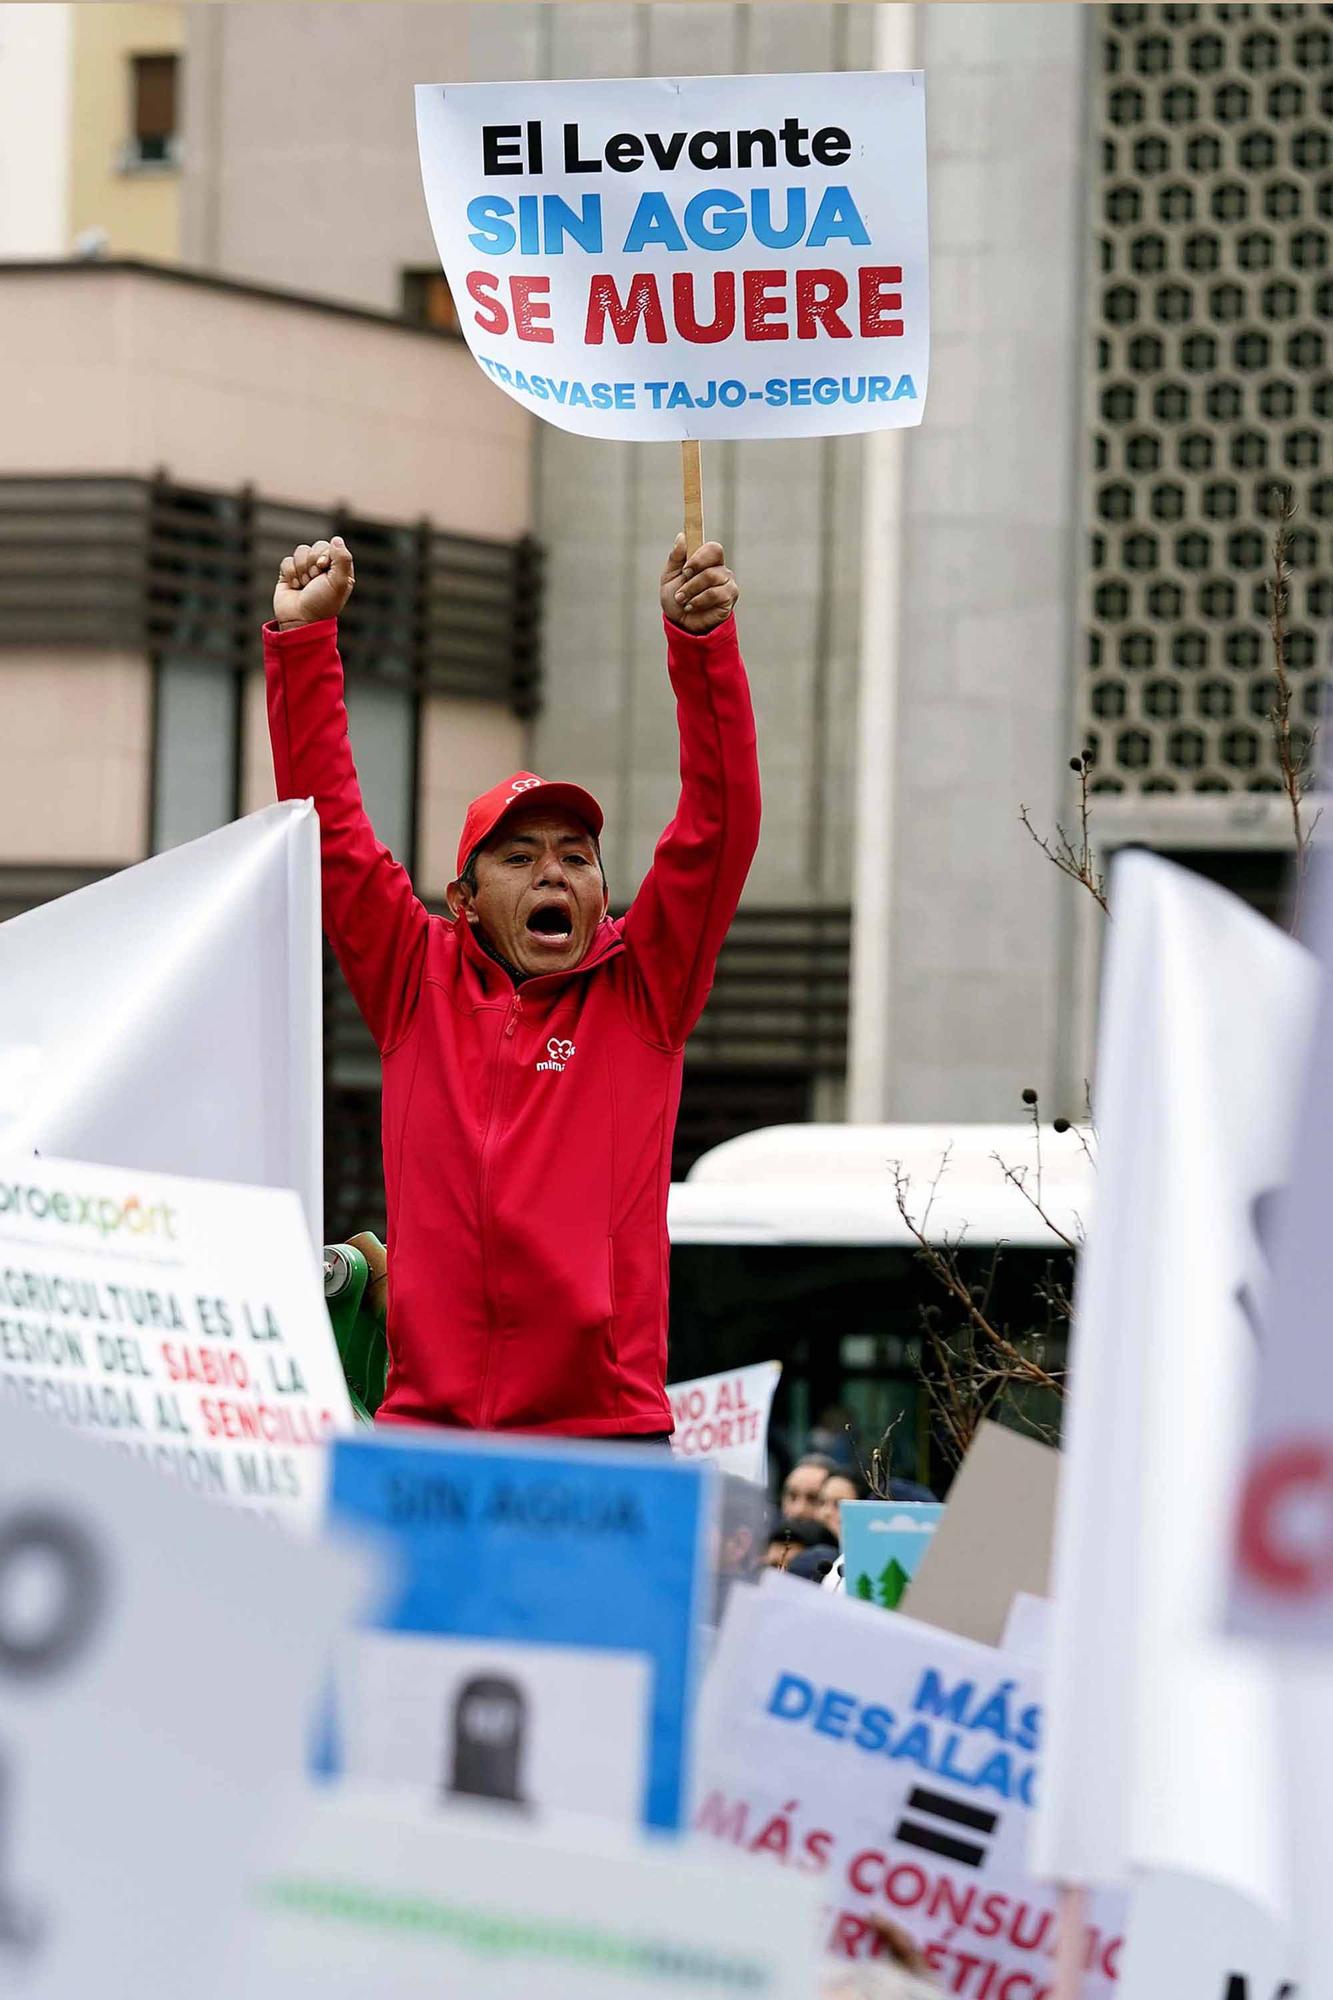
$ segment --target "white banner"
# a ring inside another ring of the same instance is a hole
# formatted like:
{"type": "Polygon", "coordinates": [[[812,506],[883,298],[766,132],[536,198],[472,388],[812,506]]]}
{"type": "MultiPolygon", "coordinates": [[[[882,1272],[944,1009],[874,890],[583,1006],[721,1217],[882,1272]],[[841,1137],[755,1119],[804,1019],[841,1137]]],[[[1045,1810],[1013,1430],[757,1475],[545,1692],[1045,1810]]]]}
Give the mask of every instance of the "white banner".
{"type": "Polygon", "coordinates": [[[26,1152],[298,1190],[314,1245],[322,1243],[322,1037],[318,825],[309,801],[267,809],[0,925],[0,1153],[26,1152]]]}
{"type": "Polygon", "coordinates": [[[1330,1188],[1333,1183],[1333,866],[1326,851],[1319,854],[1311,890],[1312,934],[1321,970],[1318,1012],[1301,1090],[1288,1187],[1272,1195],[1260,1222],[1270,1281],[1256,1288],[1254,1302],[1264,1362],[1256,1376],[1250,1434],[1238,1515],[1231,1620],[1233,1628],[1261,1638],[1325,1646],[1333,1644],[1333,1371],[1329,1364],[1329,1301],[1333,1291],[1333,1232],[1329,1227],[1330,1188]]]}
{"type": "Polygon", "coordinates": [[[229,1516],[30,1416],[0,1406],[0,1991],[30,2000],[132,2000],[183,1995],[220,2000],[246,1989],[227,1976],[226,1956],[248,1916],[250,1875],[267,1855],[277,1803],[300,1778],[306,1730],[334,1632],[358,1608],[363,1568],[327,1546],[295,1543],[258,1523],[229,1516]]]}
{"type": "Polygon", "coordinates": [[[323,1443],[334,1434],[354,1429],[353,1415],[299,1201],[292,1191],[241,1187],[51,1159],[0,1156],[0,1402],[20,1404],[108,1441],[198,1492],[314,1525],[324,1493],[323,1443]]]}
{"type": "Polygon", "coordinates": [[[1272,924],[1213,884],[1145,853],[1129,852],[1115,863],[1095,1091],[1099,1141],[1096,1209],[1079,1272],[1057,1535],[1050,1654],[1051,1736],[1033,1859],[1041,1874],[1068,1882],[1123,1882],[1136,1867],[1194,1872],[1278,1912],[1285,1898],[1275,1778],[1272,1687],[1260,1664],[1220,1638],[1217,1627],[1225,1592],[1231,1509],[1255,1339],[1245,1305],[1264,1275],[1255,1204],[1283,1179],[1290,1121],[1313,1004],[1314,969],[1306,954],[1272,924]]]}
{"type": "Polygon", "coordinates": [[[486,376],[530,411],[565,429],[601,438],[654,439],[820,436],[919,424],[927,388],[928,318],[924,79],[919,71],[416,86],[422,178],[433,232],[466,338],[486,376]]]}
{"type": "MultiPolygon", "coordinates": [[[[785,1883],[808,1876],[818,1882],[825,1907],[824,1950],[836,1956],[867,1959],[883,1947],[876,1923],[898,1926],[914,1939],[943,1991],[976,2000],[1039,2000],[1049,1989],[1056,1925],[1054,1891],[1033,1879],[1026,1858],[1029,1821],[1041,1779],[1043,1708],[1040,1672],[1028,1661],[771,1573],[756,1589],[733,1591],[705,1691],[699,1736],[696,1829],[783,1869],[785,1883]]],[[[1094,1897],[1083,1945],[1082,2000],[1111,2000],[1117,1976],[1123,1906],[1118,1894],[1094,1897]]]]}
{"type": "MultiPolygon", "coordinates": [[[[1298,1988],[1290,1978],[1291,1952],[1286,1930],[1271,1915],[1231,1889],[1174,1871],[1148,1870],[1137,1876],[1130,1900],[1119,2000],[1297,2000],[1298,1988]]],[[[1313,1995],[1326,1990],[1317,1983],[1303,1989],[1313,1995]]]]}
{"type": "Polygon", "coordinates": [[[671,1448],[678,1457],[706,1459],[721,1469],[760,1484],[767,1479],[767,1442],[772,1403],[781,1372],[781,1362],[770,1361],[667,1386],[675,1427],[671,1448]]]}
{"type": "Polygon", "coordinates": [[[533,1830],[520,1811],[475,1807],[428,1818],[379,1798],[336,1795],[312,1802],[291,1835],[282,1864],[258,1885],[248,1964],[235,1990],[252,2000],[509,2000],[655,2000],[666,1992],[684,2000],[808,2000],[817,1993],[815,1897],[804,1883],[775,1903],[769,1871],[618,1830],[609,1838],[587,1820],[567,1819],[553,1830],[533,1830]]]}

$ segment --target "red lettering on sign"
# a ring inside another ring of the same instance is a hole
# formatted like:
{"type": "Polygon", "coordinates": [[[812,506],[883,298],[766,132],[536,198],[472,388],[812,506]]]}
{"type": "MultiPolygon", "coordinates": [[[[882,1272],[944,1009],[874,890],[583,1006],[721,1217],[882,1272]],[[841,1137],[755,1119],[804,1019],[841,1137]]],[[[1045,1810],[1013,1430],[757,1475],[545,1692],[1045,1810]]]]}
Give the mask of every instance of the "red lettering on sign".
{"type": "MultiPolygon", "coordinates": [[[[774,267],[742,271],[739,328],[747,341],[806,340],[822,335],[845,340],[856,330],[865,338],[903,336],[904,328],[901,266],[866,266],[857,272],[857,316],[855,330],[843,313],[850,301],[850,283],[840,272],[820,267],[790,271],[774,267]]],[[[635,272],[622,299],[614,276],[601,272],[590,279],[584,339],[588,346],[602,346],[609,332],[619,344],[629,345],[641,336],[652,345],[666,343],[668,310],[677,337],[692,344],[713,344],[730,336],[737,329],[736,274],[722,271],[714,273],[712,318],[702,318],[696,280],[691,273],[674,273],[666,301],[656,272],[635,272]]],[[[498,281],[486,273],[473,273],[468,288],[494,317],[480,324],[488,332],[504,332],[505,308],[472,285],[474,279],[496,286],[498,281]]]]}
{"type": "Polygon", "coordinates": [[[584,337],[587,345],[602,345],[608,324],[617,342],[627,344],[633,341],[642,325],[646,339],[653,344],[665,344],[667,336],[661,301],[655,274],[639,273],[632,276],[625,299],[621,300],[613,277],[609,274],[597,274],[591,277],[584,337]]]}
{"type": "Polygon", "coordinates": [[[885,288],[902,284],[901,267],[883,266],[862,267],[858,273],[859,288],[860,328],[863,337],[895,337],[904,334],[903,318],[890,316],[902,310],[902,292],[885,288]]]}
{"type": "Polygon", "coordinates": [[[753,341],[786,339],[790,329],[785,316],[786,304],[782,291],[786,274],[780,270],[747,270],[743,275],[743,309],[745,338],[753,341]]]}
{"type": "Polygon", "coordinates": [[[548,344],[554,343],[554,333],[549,324],[551,311],[548,297],[550,282],[548,277],[526,277],[517,275],[510,278],[515,331],[519,340],[548,344]],[[536,320],[546,323],[537,326],[536,320]]]}
{"type": "Polygon", "coordinates": [[[1254,1463],[1245,1484],[1237,1533],[1238,1554],[1241,1567],[1266,1589],[1289,1598],[1309,1597],[1333,1583],[1333,1450],[1321,1439],[1308,1439],[1277,1446],[1254,1463]],[[1291,1539],[1291,1512],[1302,1500],[1322,1502],[1322,1538],[1316,1550],[1291,1539]]]}
{"type": "Polygon", "coordinates": [[[796,275],[796,337],[803,340],[815,338],[820,329],[836,338],[851,338],[851,329],[840,316],[840,308],[847,303],[849,292],[848,280],[838,270],[799,270],[796,275]]]}
{"type": "Polygon", "coordinates": [[[496,274],[484,271],[475,271],[468,274],[465,281],[468,294],[481,309],[473,316],[483,332],[501,336],[508,331],[508,315],[498,299],[489,294],[498,290],[501,281],[496,274]]]}
{"type": "Polygon", "coordinates": [[[677,330],[684,339],[701,344],[711,344],[728,338],[734,332],[736,316],[736,285],[734,272],[722,271],[713,274],[714,297],[712,320],[705,322],[698,318],[694,274],[681,272],[673,275],[672,286],[674,319],[677,330]]]}

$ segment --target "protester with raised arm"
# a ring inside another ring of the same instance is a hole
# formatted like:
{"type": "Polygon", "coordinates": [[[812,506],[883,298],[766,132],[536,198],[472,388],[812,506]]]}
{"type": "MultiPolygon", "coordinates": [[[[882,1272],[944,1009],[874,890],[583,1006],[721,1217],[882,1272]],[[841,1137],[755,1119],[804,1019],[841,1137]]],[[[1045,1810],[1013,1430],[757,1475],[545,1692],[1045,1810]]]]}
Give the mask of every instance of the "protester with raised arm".
{"type": "Polygon", "coordinates": [[[680,735],[682,793],[629,913],[612,920],[600,853],[603,811],[586,790],[521,772],[503,780],[468,807],[448,896],[451,919],[430,916],[365,816],[349,740],[335,622],[354,585],[352,554],[341,539],[300,546],[282,563],[265,644],[269,723],[279,797],[313,797],[320,817],[325,928],[383,1059],[383,1164],[388,1208],[390,1373],[380,1419],[591,1436],[666,1438],[672,1425],[665,1385],[668,1272],[666,1202],[685,1041],[697,1021],[758,840],[760,804],[753,717],[732,614],[738,587],[715,542],[688,556],[680,536],[659,583],[680,735]]]}

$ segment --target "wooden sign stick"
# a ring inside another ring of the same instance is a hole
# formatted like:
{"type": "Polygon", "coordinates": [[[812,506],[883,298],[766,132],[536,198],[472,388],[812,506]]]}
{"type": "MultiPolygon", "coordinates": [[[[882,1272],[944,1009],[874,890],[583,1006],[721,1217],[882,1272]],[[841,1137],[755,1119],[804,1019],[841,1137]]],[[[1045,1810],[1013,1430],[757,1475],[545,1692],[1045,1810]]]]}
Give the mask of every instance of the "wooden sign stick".
{"type": "Polygon", "coordinates": [[[1051,1990],[1052,2000],[1079,2000],[1083,1986],[1083,1954],[1087,1909],[1087,1891],[1082,1885],[1060,1884],[1057,1888],[1057,1927],[1055,1960],[1051,1990]]]}
{"type": "Polygon", "coordinates": [[[687,560],[704,544],[704,537],[701,454],[700,443],[696,438],[681,441],[681,452],[684,510],[684,524],[687,560]]]}

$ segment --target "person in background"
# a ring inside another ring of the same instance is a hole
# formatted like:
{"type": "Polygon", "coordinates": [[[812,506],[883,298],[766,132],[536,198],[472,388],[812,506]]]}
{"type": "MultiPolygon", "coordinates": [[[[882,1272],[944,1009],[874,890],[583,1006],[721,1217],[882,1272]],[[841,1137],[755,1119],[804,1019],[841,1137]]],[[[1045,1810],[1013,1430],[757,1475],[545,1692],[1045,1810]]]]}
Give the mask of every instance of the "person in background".
{"type": "Polygon", "coordinates": [[[789,1569],[795,1558],[808,1552],[823,1551],[831,1562],[836,1556],[836,1548],[828,1539],[826,1531],[812,1518],[794,1520],[784,1519],[772,1530],[764,1560],[764,1566],[783,1570],[789,1569]]]}
{"type": "Polygon", "coordinates": [[[844,1471],[835,1469],[825,1480],[816,1505],[816,1518],[825,1531],[838,1543],[839,1553],[821,1579],[824,1589],[837,1593],[844,1589],[844,1563],[842,1551],[841,1508],[845,1502],[881,1499],[903,1503],[935,1500],[930,1489],[912,1480],[889,1478],[887,1493],[876,1494],[861,1471],[844,1471]]]}
{"type": "Polygon", "coordinates": [[[772,1510],[768,1496],[760,1486],[731,1472],[721,1475],[721,1499],[716,1542],[714,1624],[720,1624],[730,1592],[737,1582],[756,1582],[764,1564],[764,1548],[769,1539],[772,1510]]]}
{"type": "Polygon", "coordinates": [[[844,1501],[863,1501],[874,1497],[868,1482],[860,1470],[834,1470],[827,1475],[816,1502],[815,1517],[827,1532],[827,1539],[840,1546],[841,1541],[840,1509],[844,1501]]]}
{"type": "Polygon", "coordinates": [[[883,1496],[895,1501],[921,1503],[935,1503],[937,1496],[930,1487],[912,1479],[893,1477],[889,1479],[887,1495],[883,1496]]]}
{"type": "Polygon", "coordinates": [[[822,1586],[835,1564],[841,1560],[831,1544],[821,1543],[812,1549],[798,1551],[791,1559],[785,1569],[787,1574],[822,1586]]]}
{"type": "Polygon", "coordinates": [[[820,1494],[828,1477],[836,1468],[832,1459],[821,1453],[806,1453],[793,1465],[781,1489],[780,1506],[784,1522],[816,1519],[820,1494]]]}
{"type": "Polygon", "coordinates": [[[824,1409],[810,1431],[807,1441],[808,1453],[826,1455],[832,1464],[842,1470],[853,1462],[854,1450],[852,1434],[853,1422],[851,1412],[842,1404],[833,1404],[824,1409]]]}

